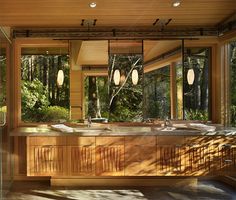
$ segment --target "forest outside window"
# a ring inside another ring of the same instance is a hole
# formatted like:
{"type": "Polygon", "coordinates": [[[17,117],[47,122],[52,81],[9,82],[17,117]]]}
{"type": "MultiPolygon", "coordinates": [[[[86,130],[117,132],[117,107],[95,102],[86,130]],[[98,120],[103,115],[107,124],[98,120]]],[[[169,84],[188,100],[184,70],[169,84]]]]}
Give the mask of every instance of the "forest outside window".
{"type": "Polygon", "coordinates": [[[170,90],[170,65],[163,67],[152,71],[148,73],[145,73],[144,84],[144,119],[151,118],[165,119],[171,117],[170,90]]]}
{"type": "Polygon", "coordinates": [[[69,105],[70,107],[69,98],[70,94],[69,89],[69,57],[67,48],[60,47],[50,47],[46,48],[39,47],[41,48],[22,48],[21,51],[21,118],[23,122],[54,122],[65,121],[69,120],[69,105]],[[60,87],[57,86],[57,74],[60,69],[63,70],[65,76],[63,85],[60,87]]]}
{"type": "Polygon", "coordinates": [[[205,47],[193,47],[189,48],[185,48],[184,61],[184,80],[183,84],[184,102],[184,119],[189,120],[202,120],[206,121],[211,119],[211,90],[210,92],[211,84],[211,48],[205,47]],[[189,84],[187,80],[187,74],[189,69],[193,69],[195,77],[193,84],[189,84]]]}
{"type": "Polygon", "coordinates": [[[6,113],[7,108],[6,105],[6,71],[7,67],[6,66],[7,64],[6,59],[7,61],[6,52],[6,48],[2,47],[1,49],[0,47],[0,113],[6,113]]]}
{"type": "Polygon", "coordinates": [[[108,118],[108,87],[107,89],[108,81],[108,77],[106,76],[85,76],[84,81],[84,102],[85,118],[92,117],[94,122],[107,122],[108,118]]]}
{"type": "Polygon", "coordinates": [[[229,43],[229,59],[230,75],[230,94],[231,104],[230,108],[231,116],[231,125],[235,127],[236,125],[236,41],[233,41],[229,43]]]}

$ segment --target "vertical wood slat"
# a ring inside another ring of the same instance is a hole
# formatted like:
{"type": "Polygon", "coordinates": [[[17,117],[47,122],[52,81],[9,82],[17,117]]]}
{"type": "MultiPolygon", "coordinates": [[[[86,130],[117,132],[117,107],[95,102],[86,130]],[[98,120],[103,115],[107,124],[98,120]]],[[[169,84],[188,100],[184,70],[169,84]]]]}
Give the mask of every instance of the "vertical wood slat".
{"type": "Polygon", "coordinates": [[[75,146],[71,147],[71,168],[72,174],[81,174],[86,173],[93,173],[94,169],[94,147],[92,146],[80,146],[76,147],[75,146]]]}
{"type": "Polygon", "coordinates": [[[34,156],[34,161],[33,168],[31,168],[32,174],[37,175],[46,176],[50,176],[56,174],[62,174],[64,169],[64,160],[65,162],[64,155],[64,150],[63,146],[52,146],[48,147],[44,146],[33,146],[33,151],[34,153],[33,158],[34,156]]]}
{"type": "Polygon", "coordinates": [[[107,175],[111,174],[109,175],[123,174],[124,169],[123,162],[124,162],[123,158],[124,150],[124,146],[119,145],[105,146],[101,146],[103,145],[96,147],[97,160],[96,161],[96,174],[99,175],[105,174],[107,175]]]}
{"type": "Polygon", "coordinates": [[[181,147],[166,146],[157,147],[159,148],[160,155],[159,159],[160,161],[160,165],[158,170],[162,171],[164,173],[169,173],[180,172],[182,171],[182,167],[183,163],[182,162],[181,147]]]}

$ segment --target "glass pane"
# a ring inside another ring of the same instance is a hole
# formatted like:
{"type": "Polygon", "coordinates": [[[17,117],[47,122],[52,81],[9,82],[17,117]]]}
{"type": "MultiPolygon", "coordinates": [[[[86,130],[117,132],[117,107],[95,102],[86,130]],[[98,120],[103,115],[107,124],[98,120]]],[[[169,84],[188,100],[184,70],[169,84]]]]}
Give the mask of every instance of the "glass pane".
{"type": "Polygon", "coordinates": [[[210,69],[211,53],[211,49],[206,47],[201,48],[185,48],[184,63],[184,105],[185,119],[190,120],[209,120],[211,116],[210,115],[210,104],[209,106],[210,98],[210,69]],[[193,83],[189,82],[187,76],[191,77],[189,78],[194,77],[193,83]],[[193,70],[194,74],[192,77],[190,72],[193,70]]]}
{"type": "Polygon", "coordinates": [[[69,89],[69,57],[67,48],[56,48],[52,47],[48,48],[41,47],[43,48],[22,48],[21,65],[21,72],[22,86],[21,90],[22,96],[21,102],[22,104],[21,108],[22,116],[22,121],[27,122],[60,122],[69,120],[69,105],[70,107],[69,98],[70,94],[69,89]],[[57,82],[58,70],[62,70],[64,74],[64,81],[61,87],[57,82]]]}
{"type": "Polygon", "coordinates": [[[231,115],[231,124],[232,126],[236,126],[236,41],[234,41],[229,44],[229,61],[231,74],[230,81],[230,85],[231,89],[230,93],[231,97],[231,105],[230,109],[231,115]]]}
{"type": "Polygon", "coordinates": [[[179,62],[175,64],[176,72],[176,103],[177,115],[177,119],[183,119],[183,69],[182,64],[183,63],[179,62]]]}
{"type": "Polygon", "coordinates": [[[181,50],[182,40],[145,40],[144,43],[144,108],[144,119],[153,118],[160,119],[162,120],[168,118],[179,119],[183,119],[183,113],[182,86],[182,54],[181,50]]]}
{"type": "Polygon", "coordinates": [[[165,66],[167,67],[160,68],[145,74],[144,83],[144,106],[145,114],[144,118],[156,118],[161,119],[170,118],[171,115],[170,110],[170,66],[165,66]]]}
{"type": "Polygon", "coordinates": [[[108,78],[107,76],[86,76],[84,82],[84,87],[85,95],[84,99],[85,115],[86,119],[89,116],[93,118],[93,122],[94,121],[101,122],[106,122],[108,117],[108,92],[107,88],[108,78]],[[98,119],[94,119],[94,118],[96,118],[98,119]]]}
{"type": "Polygon", "coordinates": [[[110,41],[109,52],[109,85],[108,90],[109,96],[109,100],[108,104],[109,108],[109,117],[108,115],[110,121],[142,121],[143,119],[142,107],[143,91],[142,77],[143,75],[143,64],[142,45],[142,41],[110,41]],[[115,71],[119,71],[120,75],[120,80],[117,85],[114,82],[114,75],[115,71]],[[133,83],[134,78],[132,78],[133,71],[138,72],[138,80],[137,85],[133,83]]]}
{"type": "Polygon", "coordinates": [[[12,139],[13,138],[9,136],[9,133],[7,127],[6,115],[7,115],[7,82],[7,71],[9,62],[7,61],[9,60],[8,47],[10,47],[10,45],[7,40],[4,36],[0,30],[0,199],[5,196],[5,195],[8,191],[10,188],[13,178],[13,167],[11,157],[12,139]]]}

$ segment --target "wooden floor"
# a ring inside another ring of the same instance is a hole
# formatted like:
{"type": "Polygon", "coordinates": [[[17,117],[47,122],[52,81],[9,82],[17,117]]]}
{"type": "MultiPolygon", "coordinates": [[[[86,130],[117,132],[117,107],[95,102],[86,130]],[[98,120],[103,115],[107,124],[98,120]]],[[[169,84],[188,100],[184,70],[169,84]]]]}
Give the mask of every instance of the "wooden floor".
{"type": "Polygon", "coordinates": [[[11,190],[8,194],[5,200],[117,200],[121,199],[124,200],[178,200],[194,200],[192,199],[214,200],[218,199],[227,200],[236,199],[236,190],[221,183],[214,181],[199,181],[198,185],[194,187],[168,188],[169,187],[161,188],[157,187],[121,188],[111,188],[106,187],[94,188],[90,187],[86,188],[49,187],[49,182],[14,182],[13,186],[11,190]]]}

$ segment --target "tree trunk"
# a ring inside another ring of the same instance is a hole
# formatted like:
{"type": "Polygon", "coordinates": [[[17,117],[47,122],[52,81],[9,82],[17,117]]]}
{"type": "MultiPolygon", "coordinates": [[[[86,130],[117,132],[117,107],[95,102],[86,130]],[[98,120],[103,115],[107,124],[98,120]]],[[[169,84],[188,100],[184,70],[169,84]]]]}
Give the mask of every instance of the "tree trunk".
{"type": "Polygon", "coordinates": [[[207,110],[208,108],[208,59],[205,59],[204,64],[203,72],[202,76],[202,80],[201,95],[201,110],[207,110]]]}
{"type": "Polygon", "coordinates": [[[43,66],[43,85],[46,86],[47,84],[47,68],[48,62],[47,58],[44,57],[43,66]]]}
{"type": "Polygon", "coordinates": [[[52,79],[51,83],[52,89],[51,87],[52,99],[51,104],[54,105],[55,105],[55,86],[56,80],[55,67],[54,56],[52,56],[51,59],[52,75],[52,79]]]}
{"type": "Polygon", "coordinates": [[[97,102],[96,87],[96,77],[90,76],[89,77],[88,97],[88,116],[95,117],[96,117],[97,106],[97,102]]]}
{"type": "MultiPolygon", "coordinates": [[[[57,86],[56,100],[56,104],[59,105],[60,105],[60,90],[57,86]]],[[[57,74],[58,72],[61,68],[61,56],[58,56],[57,69],[57,74]]]]}
{"type": "Polygon", "coordinates": [[[97,109],[96,116],[96,117],[101,118],[101,109],[100,100],[98,86],[99,85],[98,82],[98,78],[96,78],[96,90],[97,102],[96,109],[97,107],[96,111],[97,109]]]}
{"type": "Polygon", "coordinates": [[[30,73],[31,61],[31,57],[28,57],[28,63],[27,61],[28,66],[27,73],[27,80],[30,81],[30,73]]]}

